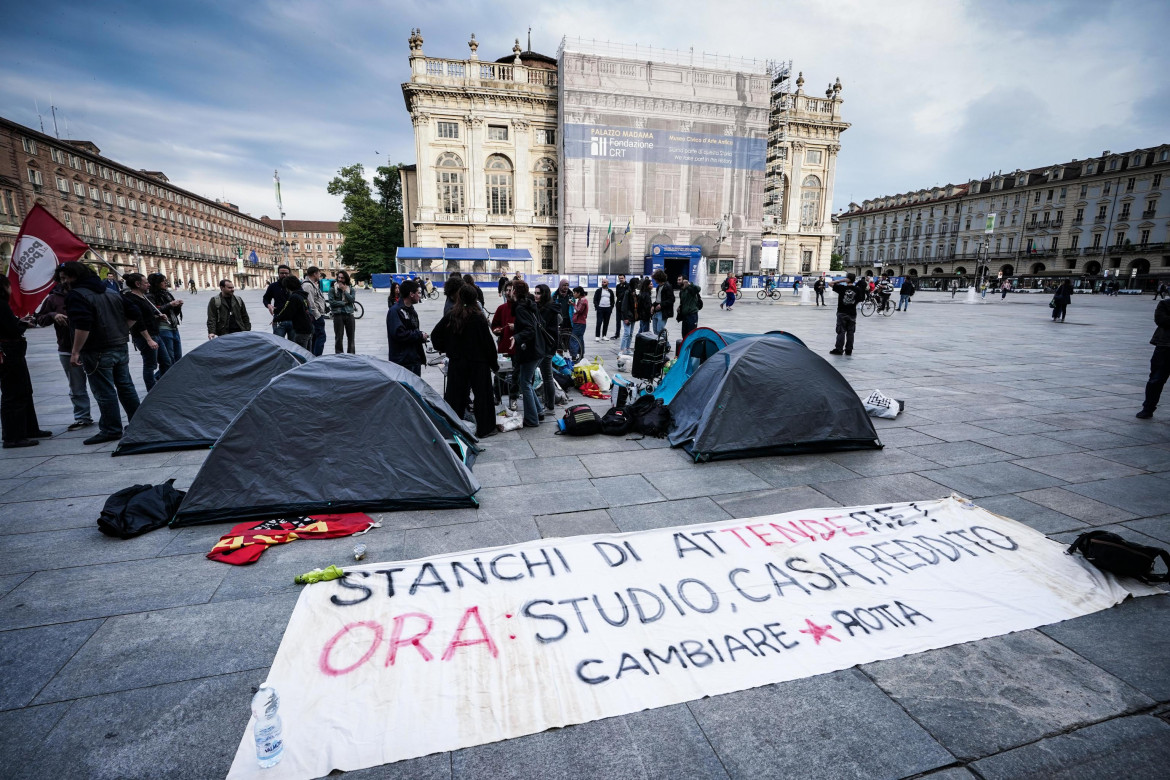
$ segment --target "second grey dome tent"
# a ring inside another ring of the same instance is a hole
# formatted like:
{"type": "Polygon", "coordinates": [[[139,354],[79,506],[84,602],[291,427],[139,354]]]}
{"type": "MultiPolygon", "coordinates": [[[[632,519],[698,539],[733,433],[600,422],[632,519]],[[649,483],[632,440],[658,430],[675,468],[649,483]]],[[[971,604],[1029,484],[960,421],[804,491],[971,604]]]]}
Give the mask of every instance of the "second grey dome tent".
{"type": "Polygon", "coordinates": [[[877,448],[882,446],[861,401],[844,377],[829,363],[797,341],[758,335],[734,342],[707,358],[682,385],[669,405],[672,423],[667,437],[672,446],[684,448],[698,462],[721,459],[826,450],[877,448]]]}
{"type": "Polygon", "coordinates": [[[293,342],[265,332],[250,331],[231,334],[202,343],[173,365],[144,398],[113,454],[122,455],[172,450],[206,448],[212,446],[236,414],[273,378],[312,359],[312,354],[293,342]]]}
{"type": "Polygon", "coordinates": [[[476,452],[475,438],[438,394],[410,371],[383,360],[365,356],[338,354],[318,358],[273,380],[240,412],[220,437],[191,485],[171,525],[175,527],[208,523],[354,511],[386,511],[421,508],[475,507],[479,485],[469,468],[476,452]]]}

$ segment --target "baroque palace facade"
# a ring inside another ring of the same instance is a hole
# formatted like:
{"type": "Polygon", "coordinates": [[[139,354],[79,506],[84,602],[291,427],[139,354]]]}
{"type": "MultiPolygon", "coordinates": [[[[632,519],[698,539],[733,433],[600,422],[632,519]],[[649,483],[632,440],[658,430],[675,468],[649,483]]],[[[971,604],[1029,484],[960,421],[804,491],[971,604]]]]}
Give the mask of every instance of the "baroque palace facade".
{"type": "MultiPolygon", "coordinates": [[[[39,204],[121,271],[162,272],[172,280],[195,280],[199,288],[215,287],[222,278],[232,279],[240,287],[257,286],[271,275],[280,230],[241,212],[233,204],[205,198],[175,186],[161,171],[137,170],[104,157],[97,146],[90,141],[60,140],[0,117],[0,257],[10,259],[20,224],[34,204],[39,204]]],[[[92,252],[83,259],[97,260],[92,252]]]]}
{"type": "MultiPolygon", "coordinates": [[[[421,32],[414,30],[409,40],[411,79],[401,87],[414,127],[416,163],[401,169],[406,246],[445,249],[528,249],[535,261],[532,272],[586,274],[641,273],[654,245],[699,246],[710,272],[754,273],[768,267],[785,274],[828,270],[834,237],[831,209],[839,135],[850,126],[841,119],[841,82],[829,85],[824,98],[804,94],[804,78],[790,79],[790,65],[565,39],[555,58],[522,49],[517,39],[511,55],[483,62],[473,34],[467,60],[426,57],[421,32]]],[[[477,260],[464,271],[499,271],[477,260]]]]}
{"type": "Polygon", "coordinates": [[[1134,277],[1148,283],[1160,275],[1170,275],[1170,204],[1161,202],[1170,185],[1170,144],[1118,153],[1105,151],[1098,157],[997,174],[958,185],[948,185],[854,203],[839,216],[838,248],[845,270],[873,276],[890,270],[897,276],[974,276],[978,266],[992,277],[1134,277]]]}

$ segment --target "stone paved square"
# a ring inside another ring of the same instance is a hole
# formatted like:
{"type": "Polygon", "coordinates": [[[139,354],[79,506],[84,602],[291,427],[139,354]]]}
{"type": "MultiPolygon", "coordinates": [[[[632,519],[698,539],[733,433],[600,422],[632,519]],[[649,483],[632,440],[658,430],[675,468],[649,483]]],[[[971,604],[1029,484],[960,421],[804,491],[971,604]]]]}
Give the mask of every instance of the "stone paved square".
{"type": "MultiPolygon", "coordinates": [[[[1151,420],[1133,420],[1148,370],[1153,309],[1149,298],[1077,296],[1065,325],[1051,323],[1043,296],[1016,295],[975,304],[923,291],[908,314],[860,320],[854,356],[829,357],[860,395],[877,388],[905,401],[907,411],[896,421],[875,420],[885,451],[767,457],[699,465],[655,439],[557,437],[552,425],[488,438],[474,471],[483,483],[478,509],[380,513],[383,526],[363,538],[378,561],[567,535],[646,529],[817,506],[938,498],[954,491],[1063,540],[1090,526],[1110,526],[1144,540],[1170,539],[1170,403],[1151,420]]],[[[150,777],[223,777],[247,722],[249,693],[266,676],[296,594],[292,574],[345,560],[350,539],[302,542],[271,549],[249,569],[234,569],[203,557],[227,526],[158,531],[124,543],[100,535],[94,523],[106,496],[129,484],[173,479],[187,488],[207,453],[177,452],[110,458],[111,446],[84,447],[86,432],[64,433],[72,415],[50,330],[29,331],[29,362],[41,424],[58,434],[38,447],[0,453],[0,733],[7,771],[18,777],[150,777]]],[[[1039,630],[559,730],[350,774],[356,777],[831,777],[911,777],[946,768],[947,776],[1009,776],[1059,770],[1081,759],[1099,768],[1165,766],[1166,703],[1166,599],[1158,596],[1039,630]]],[[[833,345],[832,309],[746,301],[729,313],[708,305],[699,324],[735,333],[787,329],[823,356],[833,345]]],[[[366,316],[357,325],[358,352],[385,357],[385,297],[362,290],[366,316]]],[[[206,339],[198,314],[183,322],[186,352],[206,339]]],[[[587,338],[586,350],[614,363],[616,344],[587,338]]],[[[420,307],[424,330],[437,322],[441,303],[427,300],[420,307]]],[[[242,293],[257,327],[264,327],[257,291],[242,293]]],[[[428,367],[423,378],[441,390],[443,375],[428,367]]],[[[209,297],[203,292],[189,304],[196,313],[209,297]]],[[[132,372],[140,385],[139,357],[132,352],[132,372]]]]}

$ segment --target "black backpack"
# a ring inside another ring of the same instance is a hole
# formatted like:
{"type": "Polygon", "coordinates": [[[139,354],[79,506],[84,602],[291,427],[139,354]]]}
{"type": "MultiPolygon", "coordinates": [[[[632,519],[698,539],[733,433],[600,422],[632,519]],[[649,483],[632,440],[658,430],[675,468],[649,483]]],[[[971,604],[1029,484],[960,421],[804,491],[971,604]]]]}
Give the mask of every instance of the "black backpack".
{"type": "Polygon", "coordinates": [[[97,522],[99,529],[104,534],[126,539],[151,531],[166,525],[174,515],[185,495],[185,491],[179,491],[173,487],[174,478],[158,485],[139,484],[120,490],[107,499],[97,522]]]}
{"type": "Polygon", "coordinates": [[[588,405],[575,405],[567,409],[563,418],[562,430],[557,432],[572,436],[586,436],[601,433],[601,419],[588,405]]]}
{"type": "Polygon", "coordinates": [[[1097,530],[1081,534],[1067,550],[1068,555],[1078,551],[1091,563],[1098,568],[1117,575],[1135,578],[1147,582],[1170,582],[1170,553],[1160,548],[1133,543],[1116,534],[1106,531],[1097,530]],[[1153,569],[1159,557],[1167,565],[1168,573],[1154,574],[1153,569]]]}
{"type": "Polygon", "coordinates": [[[629,421],[625,409],[615,407],[608,410],[600,419],[600,425],[601,433],[613,436],[621,436],[626,434],[629,429],[629,421]]]}
{"type": "Polygon", "coordinates": [[[669,430],[670,420],[669,411],[662,400],[648,394],[641,396],[625,407],[625,412],[632,430],[647,436],[658,438],[664,437],[669,430]]]}

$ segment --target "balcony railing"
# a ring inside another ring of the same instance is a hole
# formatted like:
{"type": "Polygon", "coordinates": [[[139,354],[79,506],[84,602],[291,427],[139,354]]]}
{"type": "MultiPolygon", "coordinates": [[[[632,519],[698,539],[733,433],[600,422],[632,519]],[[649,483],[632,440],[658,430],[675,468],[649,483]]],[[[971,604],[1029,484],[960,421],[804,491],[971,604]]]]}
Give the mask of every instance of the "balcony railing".
{"type": "Polygon", "coordinates": [[[1156,215],[1156,209],[1150,209],[1142,212],[1142,219],[1153,219],[1156,215]]]}

